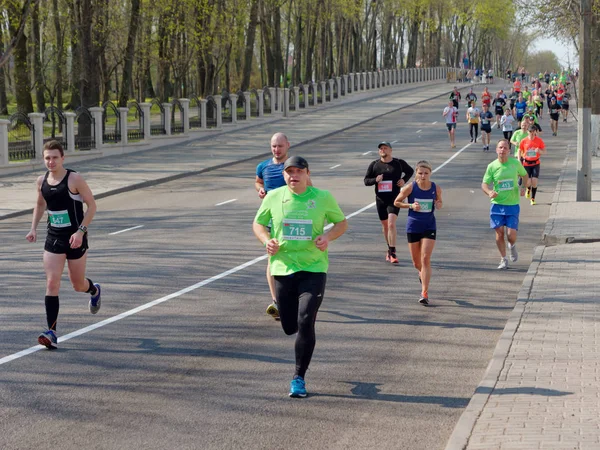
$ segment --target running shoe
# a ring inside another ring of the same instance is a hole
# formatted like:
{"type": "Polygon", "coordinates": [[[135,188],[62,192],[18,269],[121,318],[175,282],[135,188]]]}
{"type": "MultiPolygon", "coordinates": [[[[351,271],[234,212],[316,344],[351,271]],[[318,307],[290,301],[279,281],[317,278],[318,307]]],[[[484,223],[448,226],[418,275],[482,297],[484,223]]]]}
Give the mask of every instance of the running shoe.
{"type": "Polygon", "coordinates": [[[428,298],[423,296],[419,299],[419,303],[422,305],[427,306],[429,303],[428,298]]]}
{"type": "Polygon", "coordinates": [[[399,261],[395,253],[393,253],[389,255],[389,262],[393,264],[398,264],[399,262],[399,261]]]}
{"type": "Polygon", "coordinates": [[[91,314],[95,314],[100,310],[101,304],[101,288],[100,284],[96,283],[94,283],[95,288],[96,286],[97,291],[96,295],[91,297],[89,303],[89,310],[91,314]]]}
{"type": "Polygon", "coordinates": [[[290,384],[290,389],[289,396],[293,398],[303,398],[307,397],[307,392],[305,384],[305,380],[299,376],[294,376],[290,384]]]}
{"type": "Polygon", "coordinates": [[[531,191],[528,187],[526,190],[525,196],[526,198],[530,198],[531,196],[531,191]]]}
{"type": "Polygon", "coordinates": [[[501,261],[499,267],[498,265],[498,269],[503,270],[509,269],[508,268],[508,260],[505,256],[504,258],[501,258],[501,261]]]}
{"type": "Polygon", "coordinates": [[[530,202],[530,203],[532,206],[536,205],[536,201],[533,197],[530,202]]]}
{"type": "Polygon", "coordinates": [[[38,342],[41,346],[42,345],[51,350],[52,349],[57,349],[57,337],[54,331],[52,330],[48,330],[48,331],[41,333],[38,337],[38,342]]]}
{"type": "Polygon", "coordinates": [[[278,307],[275,301],[274,301],[270,304],[269,304],[266,310],[266,313],[271,316],[275,319],[277,320],[279,318],[279,314],[278,307]]]}
{"type": "Polygon", "coordinates": [[[390,255],[389,250],[386,254],[386,261],[389,262],[390,260],[390,255]]]}
{"type": "Polygon", "coordinates": [[[472,144],[474,142],[472,137],[470,141],[472,144]]]}
{"type": "Polygon", "coordinates": [[[456,146],[457,145],[453,144],[452,143],[451,148],[456,148],[456,146]]]}
{"type": "Polygon", "coordinates": [[[516,244],[512,246],[509,245],[510,256],[510,260],[515,263],[518,259],[518,255],[516,247],[516,244]]]}

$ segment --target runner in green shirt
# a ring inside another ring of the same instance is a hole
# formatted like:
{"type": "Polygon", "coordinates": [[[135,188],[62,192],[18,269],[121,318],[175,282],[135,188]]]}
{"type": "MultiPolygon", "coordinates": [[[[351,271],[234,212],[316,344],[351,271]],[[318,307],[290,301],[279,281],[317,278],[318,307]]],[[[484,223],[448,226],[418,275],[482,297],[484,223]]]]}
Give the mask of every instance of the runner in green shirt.
{"type": "Polygon", "coordinates": [[[528,131],[527,131],[529,124],[529,120],[522,120],[520,129],[516,130],[513,134],[510,140],[510,144],[515,145],[514,156],[515,158],[519,159],[520,157],[519,147],[520,143],[524,138],[528,136],[528,131]]]}
{"type": "Polygon", "coordinates": [[[322,301],[326,283],[326,273],[328,269],[328,244],[342,235],[347,230],[347,220],[331,193],[309,186],[310,174],[307,160],[298,156],[294,156],[286,160],[284,167],[284,177],[286,185],[270,192],[263,202],[256,215],[253,225],[254,234],[265,246],[270,259],[270,270],[275,279],[275,291],[282,327],[287,336],[298,332],[295,344],[296,360],[295,374],[291,382],[289,396],[294,397],[307,397],[304,377],[310,363],[315,345],[315,322],[317,313],[322,301]],[[334,225],[326,232],[326,223],[334,225]],[[267,227],[272,220],[271,234],[267,227]]]}
{"type": "Polygon", "coordinates": [[[481,187],[484,193],[489,197],[491,202],[490,215],[490,227],[495,230],[495,241],[501,255],[501,262],[497,269],[508,269],[508,260],[506,256],[505,230],[510,252],[510,258],[514,263],[519,259],[516,247],[520,208],[520,196],[524,196],[527,183],[527,172],[519,161],[509,156],[509,142],[503,139],[498,142],[496,149],[498,158],[489,164],[483,178],[481,187]],[[523,180],[520,189],[518,183],[519,176],[523,180]]]}

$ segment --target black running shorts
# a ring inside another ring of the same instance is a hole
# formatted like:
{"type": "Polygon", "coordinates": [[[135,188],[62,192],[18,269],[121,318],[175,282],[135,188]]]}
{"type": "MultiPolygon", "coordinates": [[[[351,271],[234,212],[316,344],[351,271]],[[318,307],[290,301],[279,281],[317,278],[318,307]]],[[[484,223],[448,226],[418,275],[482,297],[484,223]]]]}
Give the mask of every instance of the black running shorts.
{"type": "Polygon", "coordinates": [[[87,234],[85,234],[82,243],[81,247],[74,249],[70,248],[69,237],[63,236],[59,237],[48,235],[45,242],[44,250],[54,254],[66,254],[68,260],[77,260],[84,256],[88,248],[88,241],[87,234]]]}
{"type": "Polygon", "coordinates": [[[383,201],[376,197],[376,206],[379,218],[381,221],[388,220],[389,214],[394,214],[397,216],[399,212],[399,208],[395,207],[392,203],[387,203],[383,201]]]}
{"type": "Polygon", "coordinates": [[[408,243],[415,243],[419,242],[423,239],[427,239],[436,240],[436,230],[428,230],[423,233],[407,233],[407,239],[408,243]]]}
{"type": "Polygon", "coordinates": [[[536,164],[538,165],[530,166],[523,166],[526,170],[529,177],[530,178],[539,178],[540,170],[540,164],[536,164]]]}

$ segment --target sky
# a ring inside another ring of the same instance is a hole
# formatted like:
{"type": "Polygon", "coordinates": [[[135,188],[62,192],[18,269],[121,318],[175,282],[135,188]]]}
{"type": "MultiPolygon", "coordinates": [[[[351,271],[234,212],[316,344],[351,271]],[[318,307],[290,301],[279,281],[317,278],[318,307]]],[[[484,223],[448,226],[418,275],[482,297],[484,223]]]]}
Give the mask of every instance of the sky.
{"type": "Polygon", "coordinates": [[[571,43],[567,43],[551,38],[538,38],[533,42],[536,51],[544,51],[549,50],[555,53],[559,61],[564,67],[568,67],[570,61],[572,68],[578,67],[579,61],[575,48],[571,43]]]}

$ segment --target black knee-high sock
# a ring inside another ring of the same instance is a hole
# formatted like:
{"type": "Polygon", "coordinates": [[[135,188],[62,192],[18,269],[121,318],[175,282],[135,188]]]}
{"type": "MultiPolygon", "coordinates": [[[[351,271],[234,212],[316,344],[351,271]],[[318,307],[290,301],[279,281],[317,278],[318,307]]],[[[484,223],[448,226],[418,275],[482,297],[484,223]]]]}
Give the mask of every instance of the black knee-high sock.
{"type": "Polygon", "coordinates": [[[56,331],[56,327],[57,319],[59,311],[59,296],[45,296],[45,304],[47,320],[48,329],[56,331]]]}
{"type": "Polygon", "coordinates": [[[535,199],[536,194],[537,190],[537,186],[536,188],[532,188],[532,193],[531,198],[534,199],[535,199]]]}
{"type": "Polygon", "coordinates": [[[90,293],[93,297],[94,296],[97,294],[97,289],[94,285],[91,279],[87,278],[86,278],[89,283],[89,288],[86,292],[86,293],[90,293]]]}

